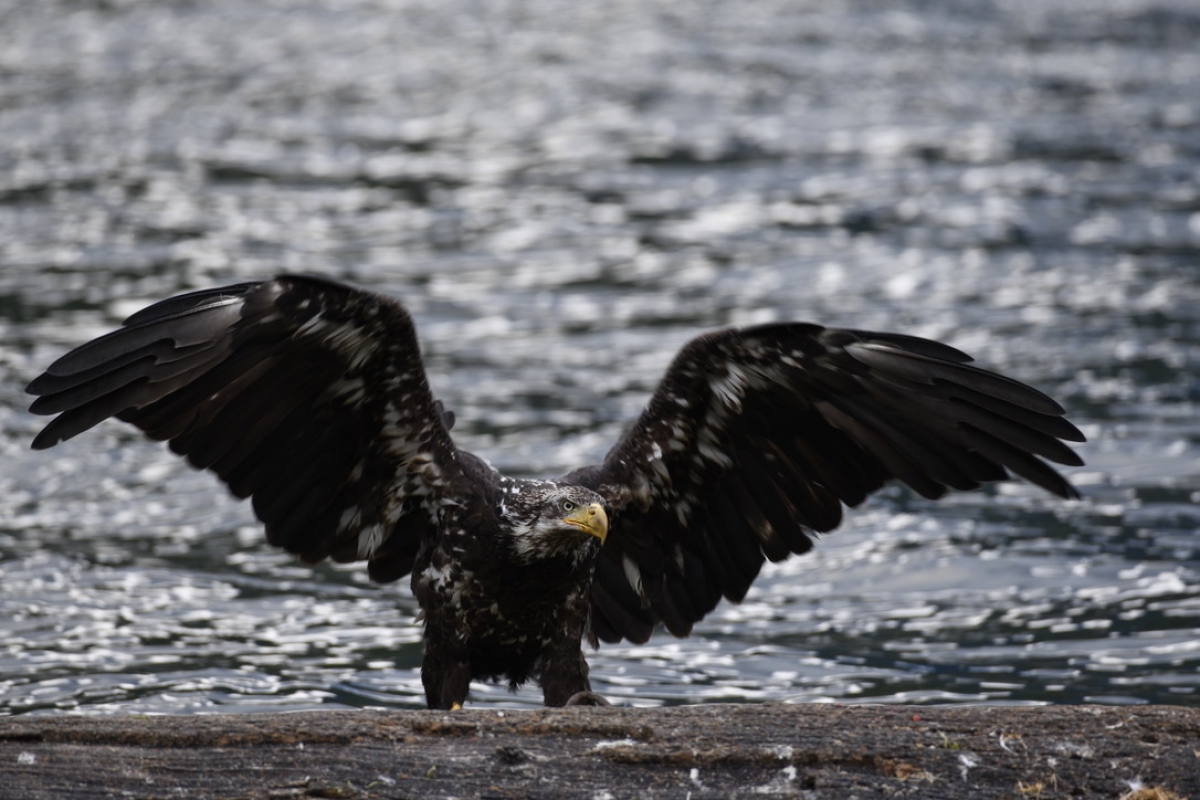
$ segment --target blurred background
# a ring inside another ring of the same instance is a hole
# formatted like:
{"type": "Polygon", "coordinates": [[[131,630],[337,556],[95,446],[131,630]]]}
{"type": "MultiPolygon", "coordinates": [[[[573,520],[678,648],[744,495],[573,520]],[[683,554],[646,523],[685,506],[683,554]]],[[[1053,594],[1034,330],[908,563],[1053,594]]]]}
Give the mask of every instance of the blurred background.
{"type": "MultiPolygon", "coordinates": [[[[796,319],[935,337],[1055,396],[1090,437],[1074,479],[1085,498],[1067,504],[1015,483],[930,503],[891,487],[856,511],[811,554],[766,569],[742,606],[723,604],[685,641],[659,633],[647,646],[606,646],[590,656],[596,688],[618,703],[644,705],[723,701],[1200,704],[1200,379],[1200,10],[1192,0],[606,0],[272,0],[0,0],[0,673],[0,713],[144,713],[423,706],[416,607],[405,583],[372,586],[362,565],[307,567],[267,546],[248,506],[127,427],[111,422],[47,453],[27,449],[44,420],[28,414],[23,386],[55,358],[156,299],[187,290],[306,270],[397,295],[415,314],[434,391],[457,413],[456,441],[510,473],[544,477],[597,461],[641,408],[676,349],[713,326],[796,319]]],[[[541,692],[475,685],[475,702],[533,706],[541,692]]]]}

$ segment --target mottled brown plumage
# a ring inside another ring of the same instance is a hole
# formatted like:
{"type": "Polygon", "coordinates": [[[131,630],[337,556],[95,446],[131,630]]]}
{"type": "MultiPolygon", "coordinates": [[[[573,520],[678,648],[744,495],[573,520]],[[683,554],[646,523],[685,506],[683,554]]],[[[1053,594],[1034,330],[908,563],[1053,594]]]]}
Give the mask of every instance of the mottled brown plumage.
{"type": "Polygon", "coordinates": [[[59,415],[34,439],[34,448],[47,448],[112,416],[135,425],[198,467],[213,470],[238,497],[250,497],[269,541],[311,562],[365,560],[372,579],[389,582],[410,574],[425,623],[424,683],[431,708],[463,704],[472,678],[540,682],[547,705],[600,701],[591,693],[580,640],[644,642],[659,623],[682,637],[723,598],[741,601],[763,563],[810,550],[812,535],[838,526],[844,506],[855,506],[890,479],[898,479],[930,499],[1016,474],[1064,498],[1077,496],[1071,485],[1042,459],[1075,466],[1083,462],[1062,441],[1084,440],[1054,401],[1026,385],[968,365],[969,357],[945,345],[913,337],[786,323],[711,332],[693,340],[676,357],[644,412],[601,463],[548,482],[510,479],[452,443],[453,417],[429,391],[411,318],[397,301],[322,278],[286,275],[273,280],[195,292],[158,303],[129,318],[119,330],[70,351],[30,384],[35,413],[59,415]]]}

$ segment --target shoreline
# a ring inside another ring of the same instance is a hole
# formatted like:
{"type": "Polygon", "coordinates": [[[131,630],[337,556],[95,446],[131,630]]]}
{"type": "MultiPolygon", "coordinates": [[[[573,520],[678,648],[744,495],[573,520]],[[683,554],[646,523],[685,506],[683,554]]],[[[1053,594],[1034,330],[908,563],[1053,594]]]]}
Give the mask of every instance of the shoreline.
{"type": "Polygon", "coordinates": [[[668,708],[468,709],[457,711],[351,711],[136,717],[20,716],[0,718],[0,798],[216,798],[651,797],[707,798],[769,795],[811,797],[1031,798],[1090,797],[1135,800],[1200,800],[1200,709],[1170,706],[851,706],[762,704],[681,706],[668,708]]]}

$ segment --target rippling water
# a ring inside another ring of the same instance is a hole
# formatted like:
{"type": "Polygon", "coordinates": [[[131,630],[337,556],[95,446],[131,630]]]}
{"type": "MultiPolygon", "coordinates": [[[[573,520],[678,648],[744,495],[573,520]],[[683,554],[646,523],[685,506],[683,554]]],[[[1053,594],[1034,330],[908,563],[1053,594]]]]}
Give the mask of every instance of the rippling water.
{"type": "MultiPolygon", "coordinates": [[[[598,691],[631,705],[716,701],[1200,703],[1200,381],[1200,13],[1186,0],[975,2],[477,2],[288,0],[267,4],[44,0],[0,5],[0,509],[0,712],[168,712],[422,705],[415,606],[406,586],[371,586],[361,565],[307,567],[266,546],[248,507],[122,425],[108,424],[46,454],[27,450],[42,421],[25,412],[24,384],[67,348],[99,334],[144,304],[175,292],[301,269],[344,278],[400,296],[416,314],[435,391],[458,413],[457,442],[514,474],[553,475],[598,458],[639,410],[677,347],[704,328],[788,318],[931,335],[1056,396],[1088,434],[1079,503],[1062,503],[1016,483],[931,504],[893,487],[856,512],[811,555],[767,568],[743,605],[722,604],[687,641],[659,634],[646,646],[605,647],[590,657],[598,691]]],[[[540,693],[476,685],[477,703],[538,704],[540,693]]]]}

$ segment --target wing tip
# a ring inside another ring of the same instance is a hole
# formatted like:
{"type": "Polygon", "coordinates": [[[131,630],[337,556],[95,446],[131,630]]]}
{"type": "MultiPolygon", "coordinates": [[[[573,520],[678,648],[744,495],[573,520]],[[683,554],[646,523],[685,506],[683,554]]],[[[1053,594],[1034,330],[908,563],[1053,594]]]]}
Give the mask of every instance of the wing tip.
{"type": "Polygon", "coordinates": [[[70,437],[58,437],[51,434],[49,430],[49,425],[35,436],[30,445],[31,450],[39,451],[48,449],[60,443],[70,437]]]}

